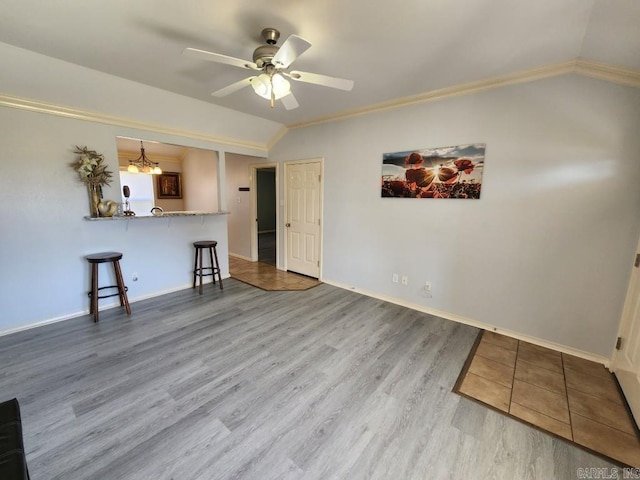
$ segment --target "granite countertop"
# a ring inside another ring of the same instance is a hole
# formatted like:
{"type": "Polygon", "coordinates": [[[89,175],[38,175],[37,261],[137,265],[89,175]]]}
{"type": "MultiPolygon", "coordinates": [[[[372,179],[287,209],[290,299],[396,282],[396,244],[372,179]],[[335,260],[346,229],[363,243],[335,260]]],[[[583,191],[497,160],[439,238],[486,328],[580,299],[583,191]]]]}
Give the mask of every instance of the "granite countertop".
{"type": "Polygon", "coordinates": [[[225,211],[212,212],[194,211],[168,211],[161,214],[155,215],[116,216],[108,217],[95,217],[85,216],[84,219],[91,221],[118,220],[131,220],[142,219],[157,218],[178,217],[201,216],[205,216],[226,215],[230,213],[225,211]]]}

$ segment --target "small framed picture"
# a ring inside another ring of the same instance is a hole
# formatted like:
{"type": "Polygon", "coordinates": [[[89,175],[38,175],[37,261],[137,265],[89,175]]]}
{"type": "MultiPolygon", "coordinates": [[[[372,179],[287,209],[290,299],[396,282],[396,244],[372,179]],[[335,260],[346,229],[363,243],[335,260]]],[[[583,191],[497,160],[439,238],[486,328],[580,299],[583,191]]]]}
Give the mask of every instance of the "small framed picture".
{"type": "Polygon", "coordinates": [[[164,173],[157,175],[157,199],[182,199],[181,173],[177,172],[164,172],[164,173]]]}

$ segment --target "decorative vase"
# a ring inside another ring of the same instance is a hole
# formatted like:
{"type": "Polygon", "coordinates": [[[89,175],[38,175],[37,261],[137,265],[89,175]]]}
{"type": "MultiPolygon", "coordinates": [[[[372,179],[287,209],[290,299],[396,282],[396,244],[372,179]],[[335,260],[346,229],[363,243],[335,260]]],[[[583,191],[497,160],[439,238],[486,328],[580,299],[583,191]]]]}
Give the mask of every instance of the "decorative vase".
{"type": "Polygon", "coordinates": [[[113,217],[116,212],[118,206],[117,203],[111,200],[108,200],[104,202],[101,201],[98,205],[98,212],[101,217],[113,217]]]}
{"type": "Polygon", "coordinates": [[[88,184],[89,203],[90,207],[90,216],[96,218],[100,216],[98,206],[100,202],[100,186],[93,184],[88,184]]]}

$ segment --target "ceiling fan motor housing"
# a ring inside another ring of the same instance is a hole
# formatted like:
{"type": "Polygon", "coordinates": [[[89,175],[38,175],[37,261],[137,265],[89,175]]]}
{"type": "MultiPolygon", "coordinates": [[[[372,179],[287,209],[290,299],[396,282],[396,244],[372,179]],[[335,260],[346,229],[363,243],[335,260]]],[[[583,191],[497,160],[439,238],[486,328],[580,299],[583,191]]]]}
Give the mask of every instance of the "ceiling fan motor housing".
{"type": "Polygon", "coordinates": [[[263,29],[261,33],[267,44],[256,48],[253,54],[253,62],[260,68],[261,68],[272,63],[273,58],[280,48],[275,45],[280,37],[280,33],[277,29],[270,27],[263,29]]]}
{"type": "Polygon", "coordinates": [[[253,56],[253,61],[259,68],[263,68],[266,65],[271,64],[272,59],[278,51],[279,47],[275,45],[264,45],[255,49],[253,56]]]}

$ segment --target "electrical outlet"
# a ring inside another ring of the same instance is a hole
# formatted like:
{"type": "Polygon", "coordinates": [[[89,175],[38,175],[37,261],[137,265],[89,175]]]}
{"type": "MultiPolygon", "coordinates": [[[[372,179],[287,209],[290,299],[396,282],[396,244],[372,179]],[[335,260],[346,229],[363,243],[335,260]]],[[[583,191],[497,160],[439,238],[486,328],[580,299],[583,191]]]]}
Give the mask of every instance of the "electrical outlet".
{"type": "Polygon", "coordinates": [[[424,286],[424,290],[427,291],[431,291],[431,283],[428,281],[426,281],[424,286]]]}
{"type": "Polygon", "coordinates": [[[398,283],[399,281],[399,275],[396,273],[395,272],[392,276],[392,282],[394,283],[398,283]]]}
{"type": "Polygon", "coordinates": [[[137,280],[138,282],[138,275],[135,271],[133,274],[132,272],[132,281],[136,282],[137,280]]]}
{"type": "Polygon", "coordinates": [[[403,274],[401,281],[402,284],[406,286],[408,285],[408,276],[404,275],[403,274]]]}

